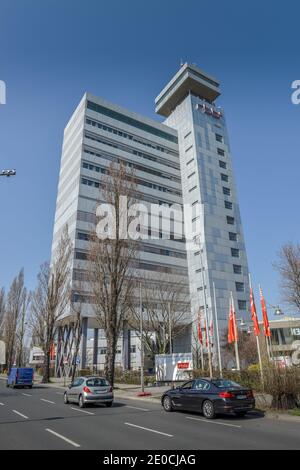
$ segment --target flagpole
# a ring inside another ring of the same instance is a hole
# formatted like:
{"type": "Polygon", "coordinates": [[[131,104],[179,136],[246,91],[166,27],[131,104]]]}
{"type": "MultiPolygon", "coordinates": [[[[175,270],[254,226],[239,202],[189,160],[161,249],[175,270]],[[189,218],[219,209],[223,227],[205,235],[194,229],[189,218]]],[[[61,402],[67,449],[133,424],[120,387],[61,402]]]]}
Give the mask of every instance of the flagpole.
{"type": "Polygon", "coordinates": [[[209,370],[210,378],[213,378],[212,365],[211,350],[210,345],[210,341],[208,337],[207,338],[208,332],[208,324],[207,305],[206,292],[203,268],[202,249],[201,245],[199,246],[200,250],[200,258],[201,270],[202,282],[204,301],[204,312],[205,318],[206,332],[207,348],[208,354],[209,370]]]}
{"type": "Polygon", "coordinates": [[[219,367],[220,377],[223,377],[222,370],[221,353],[219,335],[219,328],[218,317],[216,299],[216,295],[215,284],[213,281],[213,286],[214,304],[215,315],[216,331],[217,347],[218,351],[218,355],[219,367]]]}
{"type": "MultiPolygon", "coordinates": [[[[257,335],[254,329],[254,334],[256,338],[257,348],[259,363],[262,385],[264,385],[264,377],[262,363],[260,346],[259,339],[259,330],[257,335]]],[[[249,278],[250,296],[250,301],[252,296],[253,307],[255,305],[254,302],[254,296],[252,286],[251,274],[249,272],[249,278]]],[[[251,307],[251,317],[252,315],[252,305],[251,307]]],[[[252,317],[253,323],[254,321],[252,317]]]]}
{"type": "Polygon", "coordinates": [[[231,292],[231,299],[234,315],[234,324],[235,344],[235,350],[236,360],[237,370],[240,371],[240,363],[238,346],[237,339],[238,341],[237,334],[237,329],[236,318],[234,302],[232,291],[231,292]]]}
{"type": "Polygon", "coordinates": [[[264,302],[264,306],[265,304],[262,291],[261,286],[259,283],[260,297],[262,310],[263,316],[264,332],[266,344],[268,357],[269,361],[271,361],[271,348],[270,339],[267,334],[266,336],[265,325],[265,320],[263,304],[262,302],[264,302]]]}

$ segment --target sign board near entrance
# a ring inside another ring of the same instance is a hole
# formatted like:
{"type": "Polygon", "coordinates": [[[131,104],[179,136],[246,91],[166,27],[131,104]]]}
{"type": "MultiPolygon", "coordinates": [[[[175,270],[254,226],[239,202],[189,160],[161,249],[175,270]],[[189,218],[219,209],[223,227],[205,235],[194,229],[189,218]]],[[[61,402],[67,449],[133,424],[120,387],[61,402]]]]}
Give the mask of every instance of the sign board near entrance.
{"type": "Polygon", "coordinates": [[[193,368],[192,353],[174,353],[172,354],[163,354],[155,356],[155,365],[156,379],[158,382],[179,381],[184,381],[189,379],[189,375],[193,368]]]}

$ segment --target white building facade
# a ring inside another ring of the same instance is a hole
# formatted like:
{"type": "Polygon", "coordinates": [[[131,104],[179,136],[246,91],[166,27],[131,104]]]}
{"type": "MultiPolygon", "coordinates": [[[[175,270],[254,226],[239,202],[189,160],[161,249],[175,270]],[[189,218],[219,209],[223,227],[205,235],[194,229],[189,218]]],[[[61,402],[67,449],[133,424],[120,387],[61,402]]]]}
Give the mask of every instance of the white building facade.
{"type": "MultiPolygon", "coordinates": [[[[226,328],[230,296],[232,292],[238,317],[242,317],[246,322],[249,317],[249,292],[247,259],[237,196],[234,179],[224,111],[216,107],[215,101],[220,94],[219,82],[193,65],[184,64],[156,99],[156,112],[165,117],[165,123],[160,123],[124,109],[90,94],[85,94],[66,127],[64,134],[52,249],[54,253],[65,223],[69,228],[69,233],[74,246],[74,256],[72,262],[73,281],[85,281],[87,246],[90,232],[95,229],[96,213],[102,178],[111,162],[123,162],[134,170],[137,182],[137,190],[141,202],[163,206],[178,204],[197,209],[191,216],[193,224],[198,224],[197,238],[198,248],[190,249],[183,239],[179,240],[163,238],[142,240],[138,265],[141,278],[146,273],[158,282],[167,276],[171,281],[182,281],[190,295],[191,313],[187,321],[190,325],[186,333],[174,341],[173,352],[191,352],[192,332],[199,311],[204,311],[204,289],[206,300],[206,307],[210,317],[218,315],[220,330],[226,328]],[[214,304],[213,283],[216,291],[216,310],[214,304]]],[[[101,362],[105,345],[100,338],[93,308],[88,299],[88,285],[86,285],[87,300],[84,306],[83,338],[80,361],[82,367],[86,367],[88,328],[94,329],[93,364],[101,362]]],[[[122,362],[124,367],[139,366],[139,354],[134,358],[132,332],[125,331],[118,345],[117,362],[122,362]]],[[[139,347],[134,339],[135,349],[139,347]]]]}

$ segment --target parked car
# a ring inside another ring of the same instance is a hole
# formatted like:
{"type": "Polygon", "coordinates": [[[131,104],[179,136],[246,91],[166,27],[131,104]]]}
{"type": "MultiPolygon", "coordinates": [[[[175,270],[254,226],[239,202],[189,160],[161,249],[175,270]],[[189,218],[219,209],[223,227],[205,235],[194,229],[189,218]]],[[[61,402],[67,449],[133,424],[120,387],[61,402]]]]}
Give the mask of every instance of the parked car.
{"type": "Polygon", "coordinates": [[[70,402],[78,403],[81,408],[85,407],[88,404],[104,404],[108,407],[112,406],[114,397],[113,394],[113,389],[105,378],[99,377],[90,376],[86,377],[80,377],[75,379],[73,383],[69,385],[67,389],[64,393],[64,403],[67,404],[70,402]]]}
{"type": "Polygon", "coordinates": [[[34,371],[33,368],[19,368],[15,367],[10,369],[10,371],[7,377],[7,381],[6,386],[8,387],[12,386],[13,388],[18,387],[27,387],[32,388],[33,384],[34,375],[34,371]]]}
{"type": "Polygon", "coordinates": [[[183,385],[167,391],[163,395],[161,400],[164,410],[168,412],[175,410],[187,410],[201,412],[208,419],[214,419],[218,413],[234,413],[238,416],[243,416],[255,407],[255,401],[252,390],[244,387],[230,380],[219,378],[215,379],[199,378],[187,382],[183,385]]]}

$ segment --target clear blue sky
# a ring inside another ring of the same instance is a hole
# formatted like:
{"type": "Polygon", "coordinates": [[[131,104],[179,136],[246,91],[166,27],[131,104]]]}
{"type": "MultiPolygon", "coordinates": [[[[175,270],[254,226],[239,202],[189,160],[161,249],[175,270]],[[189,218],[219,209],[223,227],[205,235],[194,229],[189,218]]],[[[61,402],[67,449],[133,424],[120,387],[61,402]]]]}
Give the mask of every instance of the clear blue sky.
{"type": "Polygon", "coordinates": [[[34,288],[39,264],[50,257],[50,252],[63,130],[74,108],[86,90],[137,112],[154,117],[154,97],[177,70],[181,60],[192,62],[221,80],[223,94],[220,101],[226,112],[249,262],[254,284],[261,283],[268,301],[274,304],[280,301],[278,290],[278,277],[271,266],[281,245],[286,242],[299,240],[300,105],[291,104],[291,82],[300,78],[299,32],[300,4],[296,1],[276,2],[272,1],[202,0],[152,0],[148,2],[139,0],[42,0],[0,0],[0,78],[7,84],[7,104],[0,107],[0,168],[17,168],[17,177],[0,179],[1,231],[0,285],[8,286],[13,276],[24,265],[27,287],[34,288]]]}

